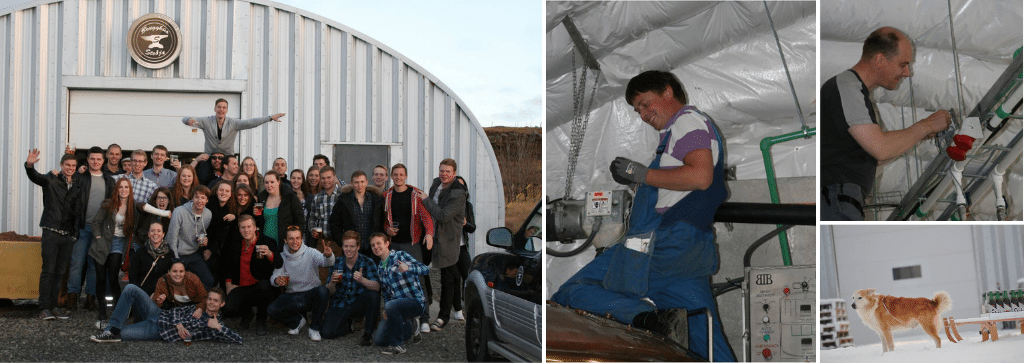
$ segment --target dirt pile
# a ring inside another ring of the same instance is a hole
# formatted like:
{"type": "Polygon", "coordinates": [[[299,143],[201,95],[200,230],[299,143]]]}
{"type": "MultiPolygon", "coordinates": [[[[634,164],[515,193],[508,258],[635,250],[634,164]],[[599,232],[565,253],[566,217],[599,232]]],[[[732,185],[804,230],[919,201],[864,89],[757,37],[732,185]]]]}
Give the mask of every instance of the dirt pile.
{"type": "Polygon", "coordinates": [[[40,241],[41,237],[36,236],[32,236],[22,235],[12,231],[7,231],[9,232],[4,232],[0,233],[0,241],[40,241]]]}

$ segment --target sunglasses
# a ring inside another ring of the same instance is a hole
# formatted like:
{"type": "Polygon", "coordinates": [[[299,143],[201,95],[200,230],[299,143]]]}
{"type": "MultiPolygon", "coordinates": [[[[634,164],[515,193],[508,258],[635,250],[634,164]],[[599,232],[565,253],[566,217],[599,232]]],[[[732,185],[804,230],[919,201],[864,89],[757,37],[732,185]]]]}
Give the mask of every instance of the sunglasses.
{"type": "Polygon", "coordinates": [[[297,231],[301,230],[299,226],[292,225],[292,226],[285,227],[287,231],[295,230],[297,231]]]}
{"type": "Polygon", "coordinates": [[[217,160],[221,160],[224,159],[224,156],[212,156],[211,159],[217,160]]]}

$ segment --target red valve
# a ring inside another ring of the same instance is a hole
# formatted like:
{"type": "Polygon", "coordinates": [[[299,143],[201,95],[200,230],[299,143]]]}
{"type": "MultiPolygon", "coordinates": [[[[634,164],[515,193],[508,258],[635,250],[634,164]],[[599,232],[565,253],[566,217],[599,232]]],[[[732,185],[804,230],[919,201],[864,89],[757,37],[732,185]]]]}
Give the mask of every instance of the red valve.
{"type": "Polygon", "coordinates": [[[957,134],[959,135],[954,135],[953,140],[956,146],[961,149],[967,151],[971,149],[975,138],[967,135],[961,134],[957,134]]]}
{"type": "Polygon", "coordinates": [[[771,350],[767,348],[765,348],[762,350],[762,354],[765,359],[770,359],[772,355],[771,350]]]}
{"type": "Polygon", "coordinates": [[[949,146],[946,150],[947,155],[953,160],[957,161],[961,161],[965,160],[966,156],[966,150],[953,146],[949,146]]]}

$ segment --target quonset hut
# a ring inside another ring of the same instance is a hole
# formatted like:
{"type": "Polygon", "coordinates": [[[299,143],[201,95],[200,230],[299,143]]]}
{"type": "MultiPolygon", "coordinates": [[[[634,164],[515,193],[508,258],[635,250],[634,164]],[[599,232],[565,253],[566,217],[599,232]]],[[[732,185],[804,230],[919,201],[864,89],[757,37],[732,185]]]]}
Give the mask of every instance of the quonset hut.
{"type": "MultiPolygon", "coordinates": [[[[202,133],[194,134],[180,121],[183,116],[212,116],[215,99],[224,98],[230,102],[229,117],[252,118],[280,112],[286,113],[283,123],[272,123],[240,133],[236,149],[243,156],[255,157],[260,171],[267,171],[276,157],[285,157],[291,169],[309,167],[315,154],[328,155],[343,181],[356,169],[370,173],[374,164],[392,165],[401,162],[409,168],[408,184],[428,188],[441,160],[450,156],[459,163],[458,173],[468,181],[480,231],[504,225],[503,189],[498,164],[484,131],[465,103],[437,78],[400,53],[348,27],[315,14],[268,1],[208,0],[204,1],[166,0],[45,1],[41,0],[0,10],[0,94],[0,190],[0,230],[39,236],[38,220],[42,209],[41,192],[24,174],[23,164],[31,147],[43,151],[38,170],[53,170],[67,142],[74,142],[79,149],[119,143],[128,154],[134,149],[151,150],[156,143],[166,145],[172,153],[202,152],[202,133]],[[152,39],[139,46],[129,27],[147,14],[164,14],[178,29],[159,41],[161,47],[152,47],[152,39]],[[175,45],[179,54],[165,66],[150,69],[131,57],[132,47],[171,52],[175,45]]],[[[487,248],[482,237],[469,249],[474,255],[487,248]]]]}

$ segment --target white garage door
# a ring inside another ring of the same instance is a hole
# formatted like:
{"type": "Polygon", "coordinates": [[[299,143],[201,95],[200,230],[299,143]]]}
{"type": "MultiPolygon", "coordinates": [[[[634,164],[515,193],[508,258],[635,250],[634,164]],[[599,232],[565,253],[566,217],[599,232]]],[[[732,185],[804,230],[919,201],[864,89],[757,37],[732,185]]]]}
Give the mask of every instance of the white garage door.
{"type": "Polygon", "coordinates": [[[183,116],[208,116],[214,114],[214,101],[221,97],[229,101],[228,117],[240,117],[240,95],[236,93],[203,93],[79,90],[71,90],[69,99],[69,130],[71,139],[79,149],[87,149],[92,146],[104,148],[113,143],[121,145],[124,150],[142,149],[148,151],[158,144],[165,145],[171,152],[202,152],[204,140],[202,132],[193,133],[191,128],[181,123],[183,116]]]}

